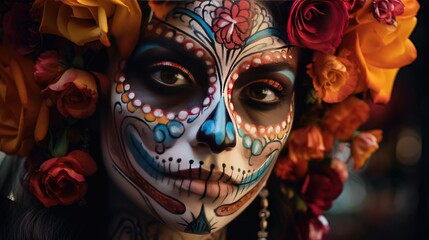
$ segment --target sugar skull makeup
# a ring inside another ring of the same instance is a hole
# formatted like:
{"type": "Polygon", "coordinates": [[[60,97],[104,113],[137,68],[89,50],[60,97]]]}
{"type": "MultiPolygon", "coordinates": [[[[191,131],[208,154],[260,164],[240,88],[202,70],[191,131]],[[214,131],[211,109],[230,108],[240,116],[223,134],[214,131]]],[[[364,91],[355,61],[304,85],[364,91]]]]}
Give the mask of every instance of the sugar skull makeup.
{"type": "Polygon", "coordinates": [[[183,3],[171,11],[165,20],[153,19],[142,31],[142,38],[131,57],[121,61],[115,67],[117,71],[113,79],[109,117],[110,124],[104,133],[103,154],[110,173],[123,191],[140,206],[164,223],[179,230],[197,234],[205,234],[220,229],[232,220],[248,206],[264,185],[287,138],[293,120],[293,87],[295,79],[297,50],[288,45],[273,25],[269,11],[262,2],[236,1],[197,1],[183,3]]]}

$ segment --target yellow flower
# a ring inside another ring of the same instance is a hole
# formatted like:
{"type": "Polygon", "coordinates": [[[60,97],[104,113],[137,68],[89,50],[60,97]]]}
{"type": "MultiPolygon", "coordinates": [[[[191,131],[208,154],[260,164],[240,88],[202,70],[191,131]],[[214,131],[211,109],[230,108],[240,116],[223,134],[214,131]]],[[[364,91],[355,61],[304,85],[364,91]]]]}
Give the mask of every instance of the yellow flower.
{"type": "Polygon", "coordinates": [[[47,106],[43,103],[39,87],[33,79],[34,63],[31,59],[22,56],[13,51],[11,46],[0,45],[0,140],[0,150],[8,154],[15,154],[19,156],[27,156],[36,141],[42,140],[45,136],[48,128],[49,120],[49,112],[47,106]]]}
{"type": "MultiPolygon", "coordinates": [[[[126,55],[130,54],[136,43],[139,37],[141,18],[141,10],[136,0],[68,0],[44,0],[43,16],[40,27],[40,32],[58,35],[66,38],[78,45],[83,45],[86,43],[98,40],[108,48],[111,44],[107,34],[110,33],[114,36],[122,55],[126,55]]],[[[35,8],[41,5],[40,1],[36,1],[35,8]]]]}
{"type": "Polygon", "coordinates": [[[307,73],[312,79],[313,85],[316,91],[315,95],[324,101],[330,103],[336,103],[342,101],[355,91],[358,80],[355,68],[352,62],[347,59],[348,55],[350,55],[350,51],[343,49],[338,56],[328,54],[318,53],[314,54],[312,63],[307,66],[307,73]]]}
{"type": "Polygon", "coordinates": [[[378,143],[382,140],[382,130],[373,130],[366,132],[361,132],[352,138],[351,149],[351,153],[354,160],[354,169],[356,170],[364,166],[366,162],[370,157],[379,147],[378,143]]]}
{"type": "Polygon", "coordinates": [[[374,102],[379,103],[387,103],[390,99],[391,93],[393,86],[394,80],[399,69],[400,68],[413,62],[417,56],[416,50],[412,42],[408,39],[412,32],[417,22],[416,16],[419,6],[416,0],[404,0],[405,7],[405,12],[401,15],[396,17],[397,26],[385,24],[377,21],[374,17],[371,10],[372,6],[372,1],[367,1],[363,8],[358,11],[355,19],[357,24],[349,26],[344,37],[343,43],[340,48],[346,48],[352,50],[355,59],[361,62],[356,64],[362,67],[363,76],[366,80],[367,86],[371,92],[374,102]]]}

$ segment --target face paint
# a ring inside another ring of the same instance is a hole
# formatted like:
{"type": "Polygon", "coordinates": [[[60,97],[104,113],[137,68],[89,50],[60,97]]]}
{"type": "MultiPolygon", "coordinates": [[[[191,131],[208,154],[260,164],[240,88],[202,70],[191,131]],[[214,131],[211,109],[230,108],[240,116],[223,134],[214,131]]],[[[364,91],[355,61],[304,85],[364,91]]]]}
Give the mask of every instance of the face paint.
{"type": "Polygon", "coordinates": [[[153,19],[143,30],[142,39],[131,57],[118,63],[111,94],[111,109],[103,139],[103,154],[109,172],[122,190],[141,207],[164,223],[179,230],[197,234],[204,234],[221,229],[247,207],[264,185],[287,138],[293,120],[293,86],[295,79],[297,51],[286,44],[272,23],[270,13],[261,2],[196,1],[184,3],[171,11],[166,20],[153,19]]]}

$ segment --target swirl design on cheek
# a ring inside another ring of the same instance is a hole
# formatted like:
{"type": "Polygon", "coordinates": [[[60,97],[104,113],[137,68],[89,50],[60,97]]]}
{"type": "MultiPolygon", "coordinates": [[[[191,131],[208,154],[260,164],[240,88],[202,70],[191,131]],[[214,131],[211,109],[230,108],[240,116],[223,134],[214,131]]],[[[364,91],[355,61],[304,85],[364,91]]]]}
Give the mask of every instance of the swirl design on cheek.
{"type": "MultiPolygon", "coordinates": [[[[114,125],[120,127],[116,129],[115,128],[116,138],[120,144],[120,149],[123,157],[119,159],[111,157],[113,159],[117,159],[116,161],[113,161],[115,168],[125,180],[130,182],[135,185],[145,193],[153,199],[160,205],[169,212],[173,214],[182,214],[185,212],[186,208],[184,204],[178,200],[161,192],[154,186],[141,176],[141,175],[134,167],[130,160],[126,150],[126,144],[131,147],[137,143],[129,141],[133,140],[128,137],[125,137],[128,141],[124,141],[124,138],[123,134],[120,134],[121,129],[128,129],[129,136],[133,132],[137,132],[137,127],[131,123],[141,123],[144,128],[148,128],[147,124],[139,119],[130,117],[123,119],[120,125],[116,124],[116,119],[121,119],[118,114],[124,114],[120,103],[116,103],[113,118],[115,122],[114,125]]],[[[140,158],[135,158],[136,156],[133,157],[136,159],[142,159],[140,158]]]]}

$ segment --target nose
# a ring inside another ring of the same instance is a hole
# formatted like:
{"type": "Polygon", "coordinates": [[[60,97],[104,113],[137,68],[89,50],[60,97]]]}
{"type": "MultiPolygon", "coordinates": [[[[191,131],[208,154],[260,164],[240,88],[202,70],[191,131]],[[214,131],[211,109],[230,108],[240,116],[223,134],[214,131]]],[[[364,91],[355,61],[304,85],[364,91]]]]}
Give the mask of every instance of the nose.
{"type": "Polygon", "coordinates": [[[234,147],[236,144],[236,135],[234,127],[230,117],[226,110],[225,103],[222,101],[220,101],[214,110],[200,127],[197,134],[197,140],[204,143],[208,145],[214,153],[219,153],[223,151],[228,148],[234,147]]]}

